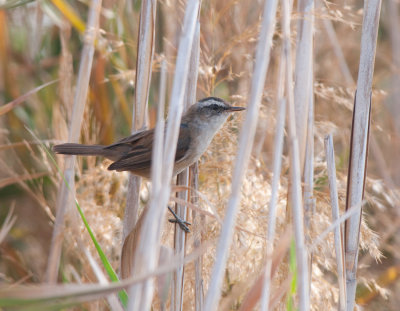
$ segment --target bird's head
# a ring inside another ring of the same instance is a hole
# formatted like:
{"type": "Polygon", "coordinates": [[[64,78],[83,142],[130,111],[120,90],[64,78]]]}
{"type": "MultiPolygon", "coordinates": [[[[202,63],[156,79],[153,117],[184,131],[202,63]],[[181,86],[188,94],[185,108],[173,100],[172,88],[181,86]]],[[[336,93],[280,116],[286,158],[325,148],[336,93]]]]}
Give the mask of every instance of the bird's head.
{"type": "Polygon", "coordinates": [[[241,107],[236,107],[229,104],[223,100],[219,98],[215,97],[208,97],[203,99],[202,99],[190,107],[184,118],[186,122],[194,122],[198,125],[203,126],[209,126],[211,130],[211,128],[219,128],[226,120],[229,115],[233,112],[245,110],[245,108],[241,107]]]}

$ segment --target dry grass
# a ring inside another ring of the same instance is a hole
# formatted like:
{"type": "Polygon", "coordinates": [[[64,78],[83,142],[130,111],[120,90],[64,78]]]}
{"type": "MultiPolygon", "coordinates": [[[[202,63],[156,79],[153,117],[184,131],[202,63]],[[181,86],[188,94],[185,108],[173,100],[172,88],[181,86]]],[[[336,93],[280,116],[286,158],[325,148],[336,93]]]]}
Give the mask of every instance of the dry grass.
{"type": "MultiPolygon", "coordinates": [[[[67,128],[71,118],[71,105],[77,82],[78,68],[84,38],[50,2],[36,2],[0,11],[0,102],[10,105],[0,111],[0,195],[1,207],[0,271],[2,284],[43,284],[54,222],[59,175],[47,154],[37,145],[25,127],[29,128],[44,141],[65,141],[68,136],[67,128]],[[55,79],[59,81],[40,90],[40,86],[55,79]]],[[[398,98],[390,83],[399,70],[389,56],[393,39],[389,36],[391,23],[381,23],[378,40],[373,87],[371,123],[371,138],[360,239],[357,300],[367,310],[397,310],[400,294],[398,285],[399,237],[400,216],[398,212],[400,176],[398,161],[400,147],[398,119],[395,108],[398,98]]],[[[330,4],[324,10],[319,6],[315,9],[314,62],[314,189],[315,209],[305,233],[308,247],[332,222],[323,137],[333,132],[336,157],[338,200],[341,215],[345,209],[351,126],[355,84],[343,75],[341,60],[336,57],[322,19],[331,20],[352,79],[357,80],[362,18],[361,1],[347,1],[346,6],[341,3],[330,4]]],[[[277,90],[282,39],[279,7],[269,67],[261,102],[254,147],[241,189],[241,201],[222,286],[220,310],[239,310],[249,290],[255,290],[258,277],[263,273],[266,260],[266,239],[273,164],[273,142],[276,128],[277,90]]],[[[80,139],[84,143],[107,143],[129,134],[133,98],[135,93],[136,48],[140,9],[138,3],[112,2],[103,1],[100,23],[101,30],[96,45],[80,139]]],[[[241,106],[248,103],[263,4],[255,1],[203,1],[200,17],[200,62],[196,98],[212,95],[221,97],[241,106]]],[[[215,216],[196,217],[191,234],[186,235],[186,253],[196,252],[195,240],[206,246],[202,259],[203,290],[206,296],[214,263],[218,239],[230,194],[240,132],[245,115],[234,115],[217,135],[199,163],[199,197],[196,211],[200,216],[202,209],[215,216]]],[[[129,174],[106,171],[107,162],[99,159],[77,159],[75,181],[76,196],[99,242],[114,268],[119,271],[124,216],[129,174]]],[[[179,37],[186,5],[185,1],[159,1],[157,7],[153,69],[149,95],[149,118],[151,128],[155,122],[155,106],[159,99],[159,67],[164,54],[168,65],[168,95],[171,91],[179,37]]],[[[87,249],[98,260],[93,244],[76,213],[70,210],[64,223],[61,258],[58,283],[98,283],[98,278],[82,248],[87,249]]],[[[310,305],[312,310],[330,310],[336,308],[339,298],[334,237],[332,231],[323,242],[315,247],[312,258],[310,305]]],[[[290,178],[289,139],[285,136],[277,209],[275,241],[279,241],[291,225],[292,215],[287,203],[290,178]]],[[[284,256],[272,279],[270,296],[277,310],[287,310],[288,285],[291,278],[285,244],[284,256]]],[[[191,261],[185,267],[182,310],[195,310],[195,264],[191,261]]],[[[170,305],[169,284],[167,279],[158,279],[153,306],[156,311],[170,305]]],[[[161,243],[166,254],[172,255],[174,234],[173,225],[164,219],[161,243]]],[[[97,298],[96,302],[82,302],[74,309],[105,310],[111,308],[107,300],[97,298]]],[[[144,209],[151,197],[151,183],[144,180],[140,190],[140,212],[144,209]]],[[[292,55],[295,51],[297,23],[300,16],[294,9],[291,27],[292,55]]],[[[72,3],[73,11],[84,21],[88,10],[87,3],[72,3]]],[[[381,20],[387,21],[388,8],[383,4],[381,20]]],[[[57,161],[63,169],[63,157],[57,157],[57,161]]]]}

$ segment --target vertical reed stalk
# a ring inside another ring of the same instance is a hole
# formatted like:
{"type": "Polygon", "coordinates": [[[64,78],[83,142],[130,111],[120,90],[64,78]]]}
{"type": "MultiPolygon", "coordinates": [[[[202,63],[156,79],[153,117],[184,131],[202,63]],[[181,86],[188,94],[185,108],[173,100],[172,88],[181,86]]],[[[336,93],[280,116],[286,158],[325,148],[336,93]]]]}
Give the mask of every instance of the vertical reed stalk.
{"type": "MultiPolygon", "coordinates": [[[[174,274],[172,286],[171,303],[171,310],[175,311],[179,311],[182,309],[183,301],[184,277],[184,267],[183,262],[176,270],[174,274]]],[[[186,243],[186,233],[177,225],[175,225],[174,236],[174,247],[175,255],[183,261],[185,255],[186,243]]],[[[188,187],[189,181],[189,171],[187,167],[184,171],[177,175],[177,185],[188,187]]],[[[187,220],[187,208],[185,205],[181,205],[177,203],[176,208],[177,215],[183,220],[187,220]]],[[[177,197],[185,201],[185,203],[188,199],[188,191],[184,190],[177,193],[177,197]]]]}
{"type": "MultiPolygon", "coordinates": [[[[84,42],[79,69],[77,84],[69,132],[68,142],[76,143],[79,139],[85,105],[87,98],[90,76],[95,48],[94,44],[97,36],[99,25],[99,19],[102,1],[100,0],[92,0],[89,10],[88,20],[84,37],[84,42]]],[[[74,174],[75,156],[65,156],[64,176],[66,181],[61,181],[57,199],[56,219],[54,225],[46,274],[46,282],[56,282],[57,278],[61,254],[63,238],[64,220],[66,214],[71,205],[73,195],[66,184],[67,182],[71,189],[74,189],[74,174]]]]}
{"type": "MultiPolygon", "coordinates": [[[[358,206],[362,204],[366,174],[367,157],[371,106],[372,84],[380,12],[381,4],[381,0],[371,0],[364,3],[364,13],[361,42],[361,48],[359,70],[353,115],[349,169],[348,177],[346,205],[346,210],[350,209],[354,206],[358,206]]],[[[345,232],[346,283],[347,289],[347,310],[353,310],[354,308],[356,287],[357,283],[356,276],[358,257],[358,253],[359,237],[362,209],[346,221],[345,232]]]]}
{"type": "MultiPolygon", "coordinates": [[[[195,33],[191,52],[188,76],[184,100],[185,111],[196,102],[196,94],[198,73],[200,50],[200,25],[199,20],[197,20],[195,33]]],[[[174,275],[173,291],[172,296],[172,303],[171,303],[173,310],[178,311],[182,310],[183,302],[184,276],[184,267],[183,263],[176,271],[174,275]]],[[[183,260],[185,253],[186,233],[177,225],[175,225],[175,232],[174,239],[175,253],[183,260]]],[[[189,183],[189,169],[187,168],[177,176],[177,184],[188,187],[189,183]]],[[[176,211],[178,216],[185,220],[187,219],[187,207],[176,203],[176,211]]],[[[188,199],[188,191],[187,190],[178,193],[178,197],[186,202],[188,199]]]]}
{"type": "MultiPolygon", "coordinates": [[[[154,201],[159,200],[162,184],[163,154],[165,121],[164,116],[165,97],[166,87],[166,62],[164,58],[161,67],[160,92],[160,98],[157,111],[157,121],[154,138],[152,158],[151,178],[152,182],[152,192],[150,200],[150,207],[155,205],[154,201]]],[[[132,285],[130,289],[130,299],[129,301],[128,310],[139,310],[141,306],[139,305],[146,303],[140,299],[145,299],[144,287],[142,284],[132,285]],[[137,299],[133,298],[135,294],[138,298],[137,299]]],[[[138,222],[140,232],[139,233],[139,237],[145,231],[144,226],[148,220],[147,215],[152,212],[149,207],[144,212],[138,222]]],[[[140,264],[144,269],[145,263],[138,260],[135,256],[138,256],[138,251],[135,251],[132,269],[134,273],[139,270],[138,265],[140,264]]],[[[141,243],[141,239],[138,239],[137,245],[141,243]]],[[[144,239],[149,238],[146,235],[144,239]]]]}
{"type": "Polygon", "coordinates": [[[296,257],[298,274],[297,283],[297,288],[299,295],[299,310],[309,310],[309,279],[307,257],[307,250],[304,239],[304,219],[302,203],[301,186],[301,179],[300,156],[296,132],[296,125],[292,81],[293,77],[291,52],[290,33],[290,12],[289,1],[282,0],[283,22],[282,20],[286,63],[286,88],[288,103],[288,118],[289,136],[290,158],[290,177],[291,183],[290,190],[290,194],[293,218],[294,232],[296,247],[296,257]]]}
{"type": "MultiPolygon", "coordinates": [[[[156,7],[157,1],[153,0],[142,0],[140,17],[138,41],[135,84],[135,100],[132,121],[132,133],[145,128],[147,124],[147,115],[148,99],[152,69],[152,63],[154,52],[155,23],[156,21],[156,7]]],[[[123,241],[133,229],[137,221],[139,205],[141,178],[130,173],[128,184],[127,199],[123,222],[123,241]]]]}
{"type": "MultiPolygon", "coordinates": [[[[201,255],[194,261],[195,269],[195,311],[204,311],[204,297],[203,278],[202,274],[203,266],[203,256],[201,255]]],[[[204,230],[205,222],[205,217],[203,214],[199,214],[194,210],[192,210],[192,219],[194,227],[193,248],[196,249],[201,246],[202,238],[202,234],[204,230]]],[[[189,170],[190,174],[190,179],[191,189],[190,197],[191,203],[197,205],[198,201],[198,196],[197,192],[199,187],[198,174],[198,162],[191,166],[189,170]]]]}
{"type": "MultiPolygon", "coordinates": [[[[328,178],[330,191],[330,195],[332,211],[332,221],[334,222],[338,220],[340,216],[339,204],[338,197],[336,181],[336,173],[335,158],[332,134],[330,134],[325,137],[325,148],[326,158],[328,173],[328,178]]],[[[339,287],[339,311],[346,311],[346,286],[345,279],[344,260],[343,241],[342,226],[336,226],[334,229],[334,237],[336,256],[337,267],[337,271],[339,287]]]]}
{"type": "MultiPolygon", "coordinates": [[[[311,62],[311,68],[309,74],[311,75],[309,87],[309,96],[308,94],[309,105],[307,122],[307,126],[305,160],[303,176],[304,178],[304,193],[303,191],[304,199],[304,212],[305,236],[308,245],[310,245],[312,240],[309,233],[311,230],[310,226],[313,215],[315,211],[314,184],[314,103],[313,72],[313,65],[311,62]]],[[[309,285],[311,288],[312,272],[313,258],[313,254],[309,253],[308,259],[309,273],[309,285]]]]}
{"type": "MultiPolygon", "coordinates": [[[[310,225],[311,218],[314,212],[315,206],[315,201],[313,192],[314,186],[314,110],[313,81],[313,77],[310,77],[311,82],[309,86],[309,97],[308,95],[309,104],[307,124],[306,152],[305,155],[304,178],[304,201],[305,219],[304,219],[307,229],[310,225]]],[[[312,69],[310,73],[312,76],[312,69]]]]}
{"type": "Polygon", "coordinates": [[[303,173],[306,148],[308,115],[310,100],[310,85],[312,82],[313,40],[314,18],[314,0],[298,0],[298,10],[302,17],[298,22],[297,33],[296,59],[294,77],[295,82],[294,87],[294,98],[296,125],[296,131],[299,144],[301,173],[303,173]]]}
{"type": "Polygon", "coordinates": [[[398,31],[397,31],[400,27],[399,4],[396,0],[391,0],[387,2],[388,6],[389,20],[390,24],[388,28],[390,34],[391,48],[392,60],[394,68],[394,71],[392,79],[392,90],[394,98],[393,105],[392,109],[395,111],[395,118],[393,118],[398,134],[400,133],[400,122],[399,120],[400,110],[397,104],[395,104],[399,102],[400,94],[398,87],[400,83],[400,76],[399,72],[400,64],[400,35],[398,31]]]}
{"type": "Polygon", "coordinates": [[[210,283],[205,302],[204,310],[210,311],[218,309],[219,300],[221,295],[221,288],[230,246],[232,241],[240,198],[241,188],[243,179],[250,157],[251,150],[253,145],[258,116],[259,107],[262,97],[269,62],[272,43],[272,37],[275,27],[275,18],[277,6],[277,0],[266,0],[264,7],[261,30],[257,47],[255,64],[251,87],[250,99],[244,123],[241,130],[239,144],[239,148],[235,163],[232,181],[232,188],[225,216],[217,249],[216,260],[212,271],[210,283]]]}
{"type": "Polygon", "coordinates": [[[261,301],[261,310],[267,311],[269,307],[271,285],[272,261],[273,255],[275,234],[277,210],[278,190],[280,180],[283,148],[284,134],[286,110],[286,102],[284,98],[285,59],[282,45],[282,50],[279,71],[277,96],[278,110],[276,120],[277,120],[276,127],[276,131],[274,141],[273,175],[271,185],[271,195],[268,207],[268,224],[266,254],[267,259],[263,287],[263,291],[261,301]]]}
{"type": "MultiPolygon", "coordinates": [[[[152,169],[152,184],[153,188],[147,212],[144,218],[144,223],[141,229],[140,240],[135,254],[133,270],[135,275],[151,272],[155,269],[158,261],[160,240],[163,227],[163,222],[170,193],[170,181],[171,181],[180,123],[183,107],[184,95],[188,73],[190,57],[200,4],[198,0],[189,0],[186,7],[184,20],[175,69],[175,73],[170,101],[168,120],[164,145],[161,162],[161,155],[158,156],[160,165],[152,169]]],[[[130,287],[130,297],[128,310],[149,310],[152,302],[154,289],[154,283],[151,278],[141,284],[130,287]]]]}

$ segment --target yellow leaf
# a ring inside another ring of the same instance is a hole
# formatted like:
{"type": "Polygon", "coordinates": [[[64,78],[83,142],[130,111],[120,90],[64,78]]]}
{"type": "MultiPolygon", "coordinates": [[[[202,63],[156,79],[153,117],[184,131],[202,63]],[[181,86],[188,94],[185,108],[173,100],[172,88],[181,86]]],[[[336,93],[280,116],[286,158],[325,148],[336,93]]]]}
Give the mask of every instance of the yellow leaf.
{"type": "Polygon", "coordinates": [[[80,33],[84,33],[85,29],[85,25],[81,18],[76,14],[74,10],[69,4],[62,0],[51,0],[52,2],[60,11],[67,19],[80,33]]]}

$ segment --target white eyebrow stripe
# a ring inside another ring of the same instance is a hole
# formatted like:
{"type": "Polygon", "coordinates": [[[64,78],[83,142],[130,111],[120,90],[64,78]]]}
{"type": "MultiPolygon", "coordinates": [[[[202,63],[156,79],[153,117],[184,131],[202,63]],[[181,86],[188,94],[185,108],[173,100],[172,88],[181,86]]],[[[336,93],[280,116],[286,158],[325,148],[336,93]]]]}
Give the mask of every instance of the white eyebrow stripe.
{"type": "Polygon", "coordinates": [[[207,106],[215,105],[219,106],[223,108],[225,108],[228,106],[225,103],[211,99],[203,102],[199,102],[199,105],[201,108],[207,106]]]}

